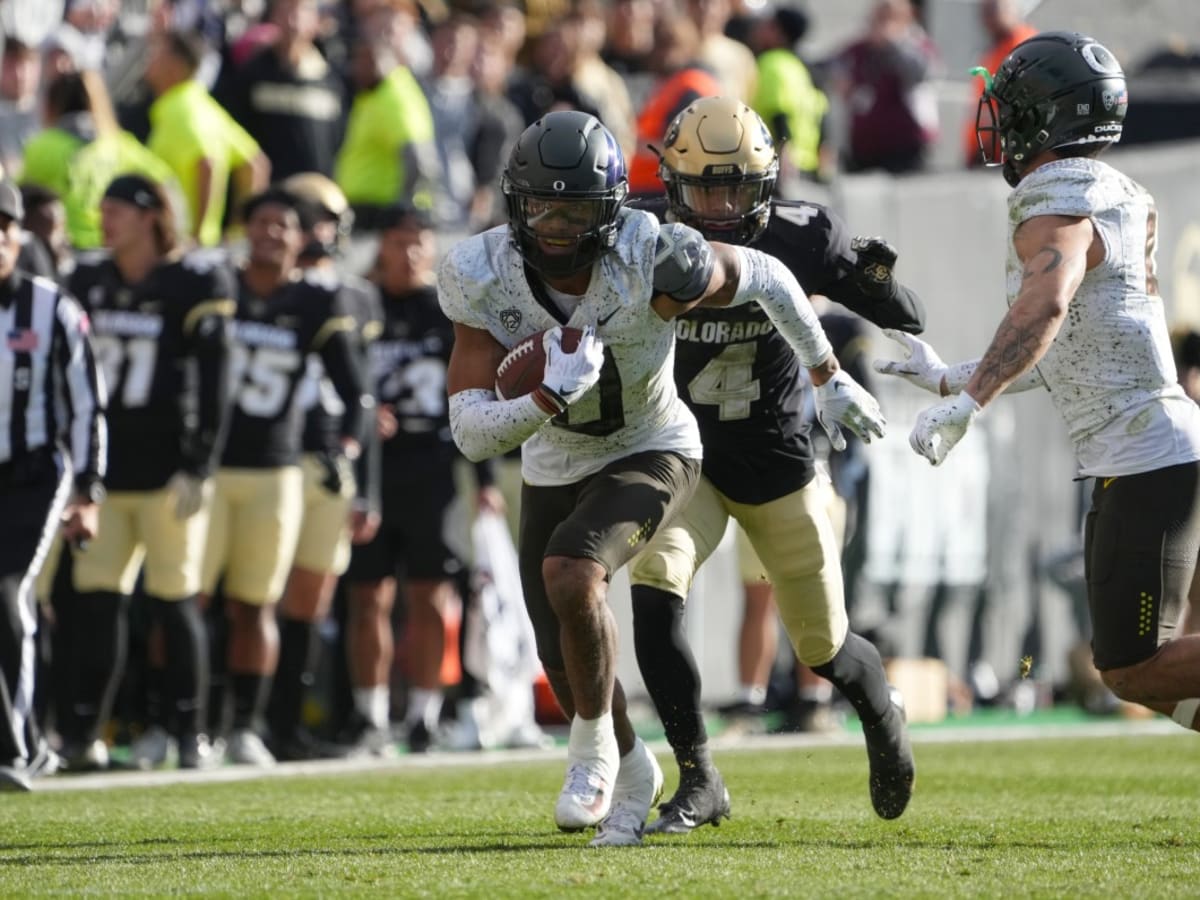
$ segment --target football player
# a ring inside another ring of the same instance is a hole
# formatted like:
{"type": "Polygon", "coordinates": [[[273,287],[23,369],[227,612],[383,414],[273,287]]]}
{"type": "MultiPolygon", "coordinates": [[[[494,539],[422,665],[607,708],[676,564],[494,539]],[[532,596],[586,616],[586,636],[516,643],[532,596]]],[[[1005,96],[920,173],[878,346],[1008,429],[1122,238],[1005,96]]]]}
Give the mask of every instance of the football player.
{"type": "MultiPolygon", "coordinates": [[[[705,452],[703,475],[694,498],[673,525],[659,532],[631,566],[635,650],[646,686],[662,719],[681,772],[678,790],[648,830],[680,834],[730,814],[729,796],[710,756],[699,702],[700,676],[683,631],[684,604],[695,572],[721,542],[730,516],[741,525],[773,586],[781,617],[799,661],[834,684],[853,705],[863,724],[870,762],[869,790],[877,814],[889,819],[903,813],[915,774],[902,709],[893,699],[875,646],[849,630],[844,601],[839,544],[827,509],[827,486],[817,479],[804,411],[804,364],[760,307],[737,306],[726,309],[695,308],[676,320],[675,383],[698,421],[705,452]]],[[[826,295],[878,324],[920,331],[923,318],[920,300],[891,276],[895,253],[882,239],[852,239],[837,214],[818,204],[772,200],[779,162],[768,127],[752,109],[732,98],[704,98],[681,112],[668,128],[660,169],[668,197],[649,206],[662,221],[686,223],[711,239],[754,248],[785,265],[807,293],[826,295]]],[[[844,449],[846,439],[835,430],[830,435],[834,450],[844,449]]]]}
{"type": "MultiPolygon", "coordinates": [[[[109,183],[101,203],[101,224],[106,250],[83,256],[71,277],[70,287],[90,313],[97,356],[109,388],[108,413],[110,436],[109,494],[101,508],[99,535],[84,551],[75,553],[73,576],[82,628],[89,638],[78,643],[86,656],[75,667],[74,703],[61,724],[68,762],[75,768],[105,768],[108,756],[98,732],[109,716],[125,657],[125,609],[141,569],[154,629],[162,635],[166,672],[167,724],[176,739],[181,767],[203,767],[216,760],[204,731],[208,681],[208,646],[198,599],[211,481],[231,411],[227,388],[235,284],[231,269],[215,251],[180,252],[174,228],[174,214],[164,188],[139,175],[123,175],[109,183]]],[[[168,734],[153,726],[134,747],[135,761],[149,766],[166,757],[168,734]]]]}
{"type": "Polygon", "coordinates": [[[982,358],[947,367],[925,343],[897,334],[910,355],[906,361],[877,363],[878,371],[899,376],[946,399],[920,413],[909,439],[914,450],[936,465],[943,461],[985,406],[1002,393],[1044,385],[1067,425],[1082,477],[1094,478],[1091,508],[1086,520],[1084,553],[1093,636],[1093,660],[1105,684],[1120,698],[1168,715],[1185,728],[1200,731],[1200,638],[1185,631],[1189,597],[1196,594],[1197,549],[1200,541],[1200,411],[1178,383],[1156,274],[1157,210],[1147,190],[1096,157],[1120,139],[1129,101],[1124,73],[1112,52],[1089,36],[1072,32],[1044,32],[1017,45],[994,74],[978,69],[986,84],[977,115],[977,134],[985,163],[1000,166],[1012,190],[1008,201],[1007,296],[1009,308],[982,358]]]}
{"type": "Polygon", "coordinates": [[[350,462],[359,457],[360,435],[372,405],[357,358],[355,321],[343,311],[338,298],[340,279],[318,270],[295,271],[304,236],[294,196],[271,188],[249,199],[243,209],[250,256],[239,272],[233,374],[234,409],[229,436],[217,475],[210,534],[203,565],[203,592],[211,597],[221,575],[229,635],[226,663],[233,701],[233,720],[226,750],[230,762],[269,766],[275,760],[255,729],[263,715],[267,687],[276,667],[279,637],[275,614],[293,558],[302,520],[303,476],[299,465],[303,415],[294,400],[309,354],[317,354],[344,407],[337,446],[350,462]]]}
{"type": "Polygon", "coordinates": [[[447,513],[456,496],[453,468],[459,455],[451,438],[446,397],[446,371],[455,337],[451,324],[438,306],[435,282],[436,236],[429,215],[412,207],[396,207],[383,215],[378,255],[372,276],[381,289],[385,318],[383,332],[370,349],[372,383],[378,400],[377,414],[382,446],[382,524],[373,542],[355,547],[346,577],[348,601],[348,660],[359,729],[358,742],[362,750],[379,756],[393,750],[388,734],[389,680],[393,660],[392,613],[399,571],[404,580],[406,668],[409,682],[405,727],[410,751],[427,750],[438,723],[442,700],[441,674],[446,636],[445,610],[457,599],[456,579],[465,565],[445,540],[447,513]]]}
{"type": "MultiPolygon", "coordinates": [[[[377,464],[365,469],[377,442],[369,441],[354,473],[339,446],[340,421],[345,408],[322,368],[319,356],[310,355],[297,399],[305,409],[301,465],[304,481],[304,498],[301,528],[279,610],[280,652],[267,711],[270,739],[269,748],[278,759],[305,759],[341,755],[335,747],[317,740],[300,724],[306,689],[314,680],[318,661],[317,627],[330,610],[337,581],[349,564],[351,543],[369,541],[378,527],[377,464]]],[[[383,317],[377,290],[366,280],[338,272],[337,261],[353,216],[342,190],[330,179],[317,172],[304,172],[286,178],[279,186],[297,199],[305,241],[298,260],[300,266],[338,275],[343,308],[354,318],[360,368],[366,371],[366,347],[379,335],[383,317]]]]}
{"type": "Polygon", "coordinates": [[[613,136],[596,118],[577,111],[555,111],[531,124],[514,145],[503,178],[510,222],[457,244],[442,263],[438,281],[441,305],[456,327],[448,375],[451,433],[466,456],[477,461],[521,446],[524,482],[519,547],[522,582],[543,668],[571,725],[566,778],[555,808],[556,824],[565,831],[600,825],[593,846],[640,844],[646,815],[661,790],[663,773],[630,726],[622,692],[614,677],[616,625],[606,602],[608,580],[685,505],[699,478],[701,447],[697,421],[679,398],[671,375],[677,318],[699,304],[728,305],[758,301],[810,371],[820,418],[834,431],[841,422],[866,438],[882,433],[883,419],[873,398],[841,370],[812,309],[792,274],[774,258],[747,248],[710,243],[686,223],[660,223],[648,213],[625,208],[628,184],[623,158],[613,136]],[[496,369],[510,347],[546,330],[544,382],[528,395],[500,400],[495,391],[496,369]],[[561,347],[561,325],[581,328],[583,337],[571,353],[561,347]]]}

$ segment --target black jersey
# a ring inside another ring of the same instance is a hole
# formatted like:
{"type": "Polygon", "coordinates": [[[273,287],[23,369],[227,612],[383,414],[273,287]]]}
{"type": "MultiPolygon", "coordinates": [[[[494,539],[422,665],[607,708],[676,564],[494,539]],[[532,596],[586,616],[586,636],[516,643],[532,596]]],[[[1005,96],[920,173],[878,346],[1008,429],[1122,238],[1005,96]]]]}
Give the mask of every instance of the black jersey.
{"type": "Polygon", "coordinates": [[[110,450],[107,483],[110,490],[149,490],[162,487],[175,472],[184,470],[203,476],[213,471],[230,410],[227,387],[231,319],[235,308],[235,279],[224,255],[216,251],[199,251],[160,263],[139,283],[128,284],[109,255],[102,253],[85,254],[70,277],[70,288],[89,312],[93,330],[93,346],[106,383],[110,450]]]}
{"type": "Polygon", "coordinates": [[[339,302],[339,280],[311,270],[302,278],[286,283],[267,297],[259,297],[239,277],[233,365],[234,410],[228,441],[221,462],[226,467],[263,468],[295,464],[299,457],[303,424],[303,409],[295,400],[309,353],[318,355],[345,408],[340,423],[341,434],[361,440],[364,405],[362,372],[355,359],[355,324],[339,302]]]}
{"type": "Polygon", "coordinates": [[[384,472],[384,485],[412,477],[413,459],[452,456],[456,453],[450,432],[446,385],[446,373],[453,344],[453,325],[439,307],[436,287],[428,286],[397,295],[383,295],[384,327],[380,336],[369,348],[372,378],[378,404],[392,411],[398,422],[397,432],[383,444],[384,472]]]}
{"type": "MultiPolygon", "coordinates": [[[[757,304],[722,309],[697,307],[676,320],[675,380],[681,396],[698,419],[704,451],[703,472],[719,491],[738,503],[761,504],[793,492],[813,477],[813,456],[804,414],[803,389],[808,380],[792,350],[757,304]]],[[[894,281],[870,296],[862,291],[854,276],[857,259],[847,227],[832,210],[814,203],[775,201],[767,228],[752,247],[777,258],[788,267],[808,294],[822,294],[881,326],[917,332],[923,327],[923,309],[916,295],[894,281]]],[[[665,199],[634,204],[666,220],[668,212],[665,199]]]]}

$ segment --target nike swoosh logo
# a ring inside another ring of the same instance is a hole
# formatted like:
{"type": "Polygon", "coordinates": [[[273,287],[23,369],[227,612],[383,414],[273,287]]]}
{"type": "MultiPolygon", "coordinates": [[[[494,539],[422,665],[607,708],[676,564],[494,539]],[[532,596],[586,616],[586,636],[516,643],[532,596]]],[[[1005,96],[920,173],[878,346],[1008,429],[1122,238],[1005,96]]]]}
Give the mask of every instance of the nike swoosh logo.
{"type": "Polygon", "coordinates": [[[597,319],[597,325],[598,327],[606,325],[620,310],[620,306],[610,312],[607,316],[597,319]]]}
{"type": "Polygon", "coordinates": [[[1102,486],[1103,489],[1107,489],[1116,479],[1116,477],[1112,477],[1103,479],[1102,486]]]}

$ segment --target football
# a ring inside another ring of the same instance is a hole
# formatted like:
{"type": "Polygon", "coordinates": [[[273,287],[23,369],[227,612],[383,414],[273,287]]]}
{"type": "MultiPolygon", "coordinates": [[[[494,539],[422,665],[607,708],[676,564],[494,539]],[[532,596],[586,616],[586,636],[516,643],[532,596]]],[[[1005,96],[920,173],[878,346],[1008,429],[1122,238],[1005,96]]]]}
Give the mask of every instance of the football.
{"type": "MultiPolygon", "coordinates": [[[[544,379],[546,356],[544,341],[548,332],[541,331],[522,340],[512,347],[497,368],[495,386],[497,395],[502,399],[514,399],[530,393],[540,386],[544,379]]],[[[573,352],[577,347],[582,334],[581,329],[563,326],[561,343],[564,351],[573,352]]]]}

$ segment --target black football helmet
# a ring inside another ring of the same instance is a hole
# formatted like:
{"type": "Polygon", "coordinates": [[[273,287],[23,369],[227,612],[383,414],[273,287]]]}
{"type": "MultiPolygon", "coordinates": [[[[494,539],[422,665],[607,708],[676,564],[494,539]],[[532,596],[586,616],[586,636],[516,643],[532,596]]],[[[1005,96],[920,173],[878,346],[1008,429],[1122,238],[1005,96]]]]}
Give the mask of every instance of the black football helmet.
{"type": "Polygon", "coordinates": [[[551,111],[528,127],[521,135],[512,150],[500,183],[506,198],[512,240],[527,264],[543,275],[560,278],[588,268],[615,244],[618,216],[629,192],[625,161],[614,137],[594,116],[578,111],[551,111]]]}
{"type": "Polygon", "coordinates": [[[985,165],[1003,165],[1004,177],[1014,187],[1023,175],[1029,160],[1042,151],[1080,144],[1096,143],[1111,144],[1120,140],[1129,97],[1124,74],[1113,53],[1092,38],[1076,32],[1044,32],[1021,43],[1006,58],[993,76],[978,69],[986,84],[977,112],[976,131],[985,165]]]}
{"type": "Polygon", "coordinates": [[[677,220],[698,230],[708,239],[737,244],[752,244],[767,227],[771,213],[770,204],[778,174],[778,158],[769,129],[756,112],[735,98],[705,97],[689,105],[669,124],[658,174],[666,186],[670,211],[677,220]]]}

